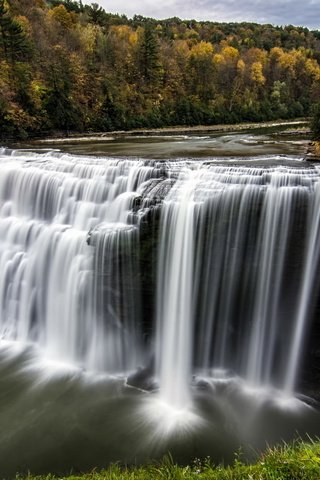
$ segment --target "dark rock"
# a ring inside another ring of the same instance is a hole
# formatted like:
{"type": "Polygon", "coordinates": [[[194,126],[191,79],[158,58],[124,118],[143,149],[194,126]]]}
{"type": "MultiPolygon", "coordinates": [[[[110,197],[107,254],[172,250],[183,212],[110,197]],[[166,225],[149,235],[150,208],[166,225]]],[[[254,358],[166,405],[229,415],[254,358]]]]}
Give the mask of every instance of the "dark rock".
{"type": "Polygon", "coordinates": [[[132,374],[128,376],[127,381],[126,380],[127,385],[147,391],[153,391],[158,389],[158,384],[154,377],[154,363],[152,360],[149,365],[145,368],[139,367],[137,371],[132,374]]]}

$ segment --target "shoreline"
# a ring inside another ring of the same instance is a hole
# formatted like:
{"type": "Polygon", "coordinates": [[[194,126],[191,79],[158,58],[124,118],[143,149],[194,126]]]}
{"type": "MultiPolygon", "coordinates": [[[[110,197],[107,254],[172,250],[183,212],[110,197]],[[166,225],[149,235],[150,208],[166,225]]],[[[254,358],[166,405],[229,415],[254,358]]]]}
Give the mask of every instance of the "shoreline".
{"type": "Polygon", "coordinates": [[[201,480],[209,479],[214,480],[234,480],[238,479],[267,480],[278,478],[284,480],[304,479],[313,480],[318,480],[320,475],[320,466],[319,462],[320,450],[320,443],[318,439],[311,438],[305,439],[298,437],[289,442],[284,441],[273,446],[266,446],[265,450],[255,452],[255,459],[251,462],[246,460],[241,449],[234,452],[234,461],[215,463],[209,457],[203,458],[196,457],[192,462],[179,465],[173,458],[169,452],[159,460],[152,460],[141,465],[129,464],[125,465],[118,462],[107,465],[103,468],[94,468],[90,471],[84,472],[74,469],[71,474],[44,471],[43,473],[37,472],[17,473],[15,477],[24,480],[145,480],[151,479],[156,480],[170,479],[201,480]]]}
{"type": "MultiPolygon", "coordinates": [[[[50,136],[14,141],[8,141],[9,145],[29,144],[33,145],[38,144],[44,145],[49,144],[62,144],[74,141],[81,143],[82,142],[99,141],[103,142],[116,140],[120,138],[133,137],[144,137],[160,135],[164,136],[194,134],[195,133],[219,133],[261,129],[263,128],[294,127],[289,131],[284,132],[284,134],[291,135],[309,135],[310,131],[309,126],[309,120],[305,118],[285,121],[277,121],[231,124],[208,125],[190,126],[181,126],[154,128],[147,128],[127,130],[121,130],[106,132],[68,133],[58,132],[54,133],[50,136]],[[300,128],[293,128],[299,124],[300,128]]],[[[281,135],[282,131],[277,133],[281,135]]]]}

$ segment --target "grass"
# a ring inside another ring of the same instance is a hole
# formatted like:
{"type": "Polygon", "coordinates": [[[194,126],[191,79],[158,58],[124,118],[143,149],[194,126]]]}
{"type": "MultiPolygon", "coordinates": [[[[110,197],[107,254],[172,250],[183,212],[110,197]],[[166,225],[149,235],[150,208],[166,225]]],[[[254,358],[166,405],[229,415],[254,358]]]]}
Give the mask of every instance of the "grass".
{"type": "Polygon", "coordinates": [[[52,474],[43,476],[31,476],[23,477],[27,480],[132,480],[199,480],[203,479],[220,480],[320,480],[320,441],[308,443],[304,442],[297,442],[291,445],[285,444],[276,448],[269,448],[254,465],[247,465],[241,461],[241,455],[237,455],[232,466],[213,466],[209,459],[202,461],[196,459],[192,465],[182,467],[175,464],[170,457],[164,458],[161,463],[154,463],[139,467],[122,467],[118,465],[112,465],[105,470],[98,472],[94,471],[90,473],[79,475],[72,475],[65,477],[58,477],[52,474]]]}

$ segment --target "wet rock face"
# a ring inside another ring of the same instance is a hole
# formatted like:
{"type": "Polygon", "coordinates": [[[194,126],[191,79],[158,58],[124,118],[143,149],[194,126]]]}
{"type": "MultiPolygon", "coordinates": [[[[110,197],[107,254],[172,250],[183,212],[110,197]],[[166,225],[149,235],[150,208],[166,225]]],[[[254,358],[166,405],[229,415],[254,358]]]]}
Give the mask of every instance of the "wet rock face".
{"type": "Polygon", "coordinates": [[[153,391],[158,390],[159,386],[155,378],[155,367],[154,356],[146,367],[139,367],[137,370],[127,377],[127,382],[126,380],[127,385],[147,391],[153,391]]]}
{"type": "Polygon", "coordinates": [[[141,205],[140,203],[141,208],[146,208],[153,205],[161,204],[166,197],[173,186],[177,180],[174,178],[168,178],[165,176],[162,177],[157,179],[153,179],[146,183],[144,187],[141,192],[141,205]]]}
{"type": "Polygon", "coordinates": [[[161,205],[176,181],[176,178],[168,178],[165,174],[160,178],[151,180],[146,182],[139,198],[133,208],[137,223],[139,224],[139,275],[141,287],[142,319],[142,325],[144,340],[147,344],[151,339],[155,330],[156,302],[156,285],[158,254],[160,234],[160,227],[161,205]]]}

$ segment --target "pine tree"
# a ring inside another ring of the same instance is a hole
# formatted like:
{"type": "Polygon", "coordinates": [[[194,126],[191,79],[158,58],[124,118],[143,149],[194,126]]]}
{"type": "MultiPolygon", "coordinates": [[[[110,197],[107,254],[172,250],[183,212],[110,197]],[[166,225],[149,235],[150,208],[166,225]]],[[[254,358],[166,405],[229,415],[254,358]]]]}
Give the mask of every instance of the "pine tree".
{"type": "Polygon", "coordinates": [[[159,47],[156,35],[154,28],[150,24],[146,24],[144,28],[141,42],[140,47],[140,58],[141,70],[144,77],[148,82],[154,82],[159,79],[161,67],[160,62],[159,47]]]}
{"type": "Polygon", "coordinates": [[[13,63],[20,60],[24,60],[31,50],[30,44],[20,24],[11,17],[4,4],[4,0],[0,0],[0,55],[2,54],[5,60],[9,63],[13,63]]]}
{"type": "Polygon", "coordinates": [[[92,3],[91,5],[86,7],[90,20],[93,23],[102,26],[106,23],[107,16],[106,13],[102,7],[101,7],[96,3],[92,3]]]}

